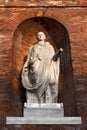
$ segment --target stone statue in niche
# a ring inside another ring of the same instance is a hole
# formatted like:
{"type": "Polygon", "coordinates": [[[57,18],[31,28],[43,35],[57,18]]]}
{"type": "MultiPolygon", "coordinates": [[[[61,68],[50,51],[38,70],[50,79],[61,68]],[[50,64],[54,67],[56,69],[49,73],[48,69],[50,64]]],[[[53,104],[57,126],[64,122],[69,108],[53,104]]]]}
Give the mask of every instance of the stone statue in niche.
{"type": "Polygon", "coordinates": [[[28,105],[34,103],[39,103],[37,104],[44,103],[57,103],[58,97],[58,84],[59,80],[60,66],[60,55],[64,49],[60,48],[56,54],[53,47],[49,42],[46,41],[46,36],[44,32],[38,32],[37,35],[37,40],[38,40],[37,44],[36,44],[30,48],[27,57],[27,59],[23,67],[21,77],[22,75],[22,82],[23,86],[26,90],[26,104],[28,105]]]}
{"type": "Polygon", "coordinates": [[[27,102],[24,104],[23,115],[22,117],[7,117],[6,120],[6,124],[26,124],[24,125],[31,124],[73,124],[81,124],[81,118],[79,117],[64,117],[64,113],[63,104],[61,103],[57,103],[58,91],[58,87],[60,68],[60,55],[64,49],[60,48],[56,55],[54,49],[50,43],[46,41],[46,36],[43,32],[39,32],[37,35],[38,43],[29,49],[28,56],[27,54],[27,59],[23,67],[21,77],[22,75],[22,83],[23,85],[26,89],[26,98],[27,102]]]}

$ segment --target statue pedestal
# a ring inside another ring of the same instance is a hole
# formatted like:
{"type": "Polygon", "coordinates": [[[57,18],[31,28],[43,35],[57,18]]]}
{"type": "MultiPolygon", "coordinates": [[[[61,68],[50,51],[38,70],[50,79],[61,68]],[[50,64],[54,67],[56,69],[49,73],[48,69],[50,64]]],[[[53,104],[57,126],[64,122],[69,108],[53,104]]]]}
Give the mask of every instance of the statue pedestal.
{"type": "Polygon", "coordinates": [[[63,104],[61,103],[62,104],[53,103],[51,104],[39,104],[41,105],[35,104],[27,105],[26,109],[25,107],[24,110],[23,116],[26,117],[34,117],[32,118],[39,117],[39,118],[46,117],[44,118],[48,117],[46,118],[51,117],[64,117],[64,115],[63,104]]]}
{"type": "Polygon", "coordinates": [[[21,124],[19,125],[24,124],[81,124],[81,118],[79,117],[64,117],[64,115],[63,104],[40,104],[42,105],[34,104],[25,104],[26,108],[25,106],[23,113],[23,117],[6,117],[6,124],[21,124]]]}

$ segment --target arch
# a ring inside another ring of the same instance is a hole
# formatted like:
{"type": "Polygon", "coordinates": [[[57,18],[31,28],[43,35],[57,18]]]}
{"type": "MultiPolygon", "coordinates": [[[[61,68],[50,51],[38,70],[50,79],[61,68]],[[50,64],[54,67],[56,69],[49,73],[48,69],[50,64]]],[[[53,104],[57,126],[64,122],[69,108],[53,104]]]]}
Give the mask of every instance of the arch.
{"type": "MultiPolygon", "coordinates": [[[[39,31],[43,31],[47,35],[47,39],[54,47],[56,52],[58,48],[62,47],[64,50],[63,54],[61,57],[61,71],[60,84],[59,101],[64,103],[64,112],[66,116],[72,116],[76,115],[75,97],[74,88],[73,74],[71,58],[71,54],[70,50],[71,50],[70,46],[69,35],[67,29],[59,22],[53,19],[46,17],[34,17],[29,19],[28,19],[19,24],[15,31],[13,38],[13,55],[12,78],[12,89],[13,101],[15,102],[15,106],[19,109],[17,110],[22,111],[22,108],[24,100],[24,91],[25,91],[21,84],[20,77],[20,73],[23,66],[24,60],[24,58],[27,54],[29,47],[33,45],[37,42],[36,37],[37,32],[39,31]]],[[[20,112],[18,113],[22,114],[20,112]]],[[[14,109],[14,106],[13,107],[14,109]]]]}

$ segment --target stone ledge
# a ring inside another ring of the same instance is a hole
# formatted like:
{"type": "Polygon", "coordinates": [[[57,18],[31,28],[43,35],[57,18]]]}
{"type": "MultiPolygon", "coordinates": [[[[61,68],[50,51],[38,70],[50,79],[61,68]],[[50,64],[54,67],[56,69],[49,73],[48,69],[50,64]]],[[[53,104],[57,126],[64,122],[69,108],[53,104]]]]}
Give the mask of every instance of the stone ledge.
{"type": "Polygon", "coordinates": [[[10,125],[15,124],[81,124],[82,123],[81,118],[82,117],[51,117],[53,118],[45,117],[47,118],[43,117],[45,118],[41,117],[42,118],[34,117],[35,118],[31,117],[7,117],[6,120],[6,124],[12,124],[10,125]]]}

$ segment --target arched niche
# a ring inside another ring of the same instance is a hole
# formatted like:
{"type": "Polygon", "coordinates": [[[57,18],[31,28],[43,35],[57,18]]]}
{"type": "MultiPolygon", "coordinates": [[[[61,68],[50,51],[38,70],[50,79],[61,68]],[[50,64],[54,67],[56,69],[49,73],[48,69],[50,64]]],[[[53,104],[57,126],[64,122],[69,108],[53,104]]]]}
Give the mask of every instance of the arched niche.
{"type": "Polygon", "coordinates": [[[58,48],[62,47],[64,51],[61,57],[61,68],[60,66],[61,71],[60,75],[59,92],[59,97],[58,101],[61,102],[63,102],[64,106],[64,110],[65,116],[72,116],[76,115],[75,95],[74,90],[73,72],[72,67],[71,56],[70,49],[71,51],[69,37],[67,29],[59,22],[53,19],[45,17],[33,17],[35,18],[28,19],[19,24],[15,31],[13,39],[13,53],[12,60],[13,58],[12,75],[12,98],[13,96],[12,103],[12,108],[15,114],[16,113],[18,115],[22,114],[22,112],[23,104],[25,100],[25,95],[24,97],[25,90],[21,84],[21,80],[20,76],[22,67],[23,67],[24,61],[25,56],[27,55],[29,47],[33,45],[37,42],[36,36],[37,32],[42,31],[47,35],[47,41],[49,41],[54,47],[56,52],[58,48]],[[15,112],[15,108],[16,106],[17,110],[15,112]]]}

